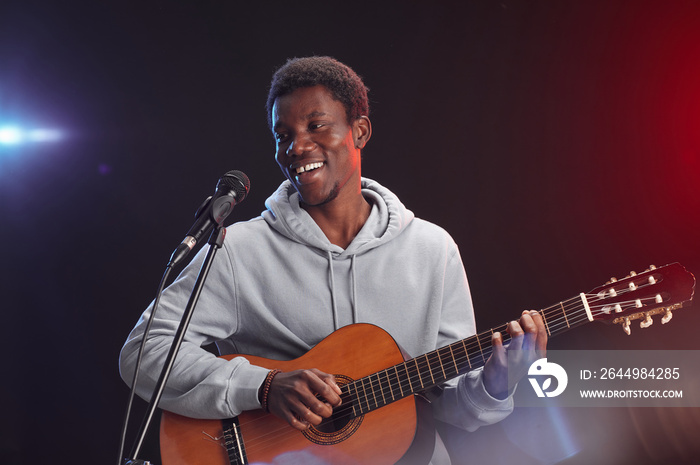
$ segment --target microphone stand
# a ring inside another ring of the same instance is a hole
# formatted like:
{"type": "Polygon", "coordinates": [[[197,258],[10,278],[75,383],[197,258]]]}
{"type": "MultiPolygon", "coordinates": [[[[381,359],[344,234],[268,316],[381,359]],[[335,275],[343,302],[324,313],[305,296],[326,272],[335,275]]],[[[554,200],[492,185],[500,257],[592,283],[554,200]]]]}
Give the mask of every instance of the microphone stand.
{"type": "Polygon", "coordinates": [[[197,279],[171,346],[155,388],[142,424],[138,434],[137,439],[131,452],[133,459],[125,458],[124,465],[147,465],[151,462],[137,459],[144,440],[164,390],[165,385],[173,367],[176,356],[184,339],[185,333],[190,322],[196,304],[216,253],[223,246],[226,230],[221,224],[217,223],[208,241],[209,249],[200,269],[197,279]]]}

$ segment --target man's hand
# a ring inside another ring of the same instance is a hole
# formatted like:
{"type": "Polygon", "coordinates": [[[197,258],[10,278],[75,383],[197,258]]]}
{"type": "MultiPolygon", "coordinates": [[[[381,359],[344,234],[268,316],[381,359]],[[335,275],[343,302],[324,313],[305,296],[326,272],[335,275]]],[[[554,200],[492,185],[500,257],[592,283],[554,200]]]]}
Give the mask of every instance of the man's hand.
{"type": "Polygon", "coordinates": [[[511,321],[506,328],[511,338],[507,348],[503,346],[501,333],[495,332],[492,337],[493,352],[485,364],[483,373],[484,385],[488,393],[496,399],[505,399],[510,391],[515,385],[527,372],[530,365],[536,360],[546,355],[547,333],[541,316],[538,312],[534,311],[524,311],[519,321],[511,321]],[[509,363],[511,368],[509,377],[509,363]]]}
{"type": "Polygon", "coordinates": [[[332,416],[333,408],[341,405],[341,388],[336,384],[334,376],[315,369],[278,373],[273,379],[268,393],[267,404],[270,412],[285,420],[293,427],[302,431],[307,429],[311,425],[319,425],[323,419],[332,416]]]}

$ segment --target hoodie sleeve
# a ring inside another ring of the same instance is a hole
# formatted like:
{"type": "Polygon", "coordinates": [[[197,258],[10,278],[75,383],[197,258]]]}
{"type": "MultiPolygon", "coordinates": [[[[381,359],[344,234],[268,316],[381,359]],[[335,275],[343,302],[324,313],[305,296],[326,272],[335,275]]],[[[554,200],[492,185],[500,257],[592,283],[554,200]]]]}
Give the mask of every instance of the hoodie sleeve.
{"type": "MultiPolygon", "coordinates": [[[[486,390],[483,383],[483,370],[480,368],[451,380],[443,385],[441,394],[432,400],[434,418],[472,432],[482,426],[499,422],[509,415],[513,409],[512,395],[502,401],[491,396],[486,390]]],[[[452,243],[445,263],[443,308],[441,316],[439,346],[447,344],[476,334],[476,327],[472,302],[466,275],[456,244],[452,243]]]]}
{"type": "MultiPolygon", "coordinates": [[[[198,302],[162,397],[160,406],[165,409],[188,417],[213,419],[226,418],[238,415],[241,411],[259,408],[258,390],[268,373],[267,369],[251,365],[245,358],[237,357],[229,361],[219,358],[201,347],[225,338],[237,330],[237,313],[234,280],[231,263],[225,250],[220,250],[216,255],[198,302]]],[[[137,394],[146,400],[150,399],[206,253],[205,247],[192,261],[175,281],[163,293],[145,348],[136,390],[137,394]]],[[[145,327],[152,310],[151,304],[130,334],[120,354],[120,373],[125,382],[131,386],[139,347],[145,327]]]]}

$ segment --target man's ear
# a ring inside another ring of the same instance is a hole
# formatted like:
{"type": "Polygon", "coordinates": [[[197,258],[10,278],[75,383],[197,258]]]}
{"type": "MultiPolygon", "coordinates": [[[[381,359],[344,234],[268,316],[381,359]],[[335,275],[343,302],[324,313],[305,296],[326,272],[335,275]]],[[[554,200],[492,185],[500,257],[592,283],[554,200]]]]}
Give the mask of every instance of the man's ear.
{"type": "Polygon", "coordinates": [[[354,139],[355,147],[362,150],[371,137],[372,131],[372,127],[371,122],[367,116],[362,116],[353,121],[353,135],[354,139]]]}

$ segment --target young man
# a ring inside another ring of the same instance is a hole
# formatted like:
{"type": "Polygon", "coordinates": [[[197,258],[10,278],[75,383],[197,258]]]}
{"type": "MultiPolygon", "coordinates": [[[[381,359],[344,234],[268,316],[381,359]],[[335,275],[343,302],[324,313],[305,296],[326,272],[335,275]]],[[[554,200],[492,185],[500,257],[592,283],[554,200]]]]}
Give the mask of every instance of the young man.
{"type": "MultiPolygon", "coordinates": [[[[281,361],[300,357],[336,329],[355,323],[371,323],[388,331],[405,351],[415,357],[476,333],[468,284],[456,244],[442,228],[414,217],[393,193],[372,180],[361,177],[361,152],[372,135],[366,86],[349,67],[325,56],[290,60],[274,74],[268,101],[268,119],[277,143],[276,160],[287,179],[266,202],[266,209],[260,217],[230,226],[221,252],[217,254],[160,406],[185,416],[215,419],[232,417],[263,406],[298,430],[304,430],[326,418],[341,404],[340,391],[334,376],[312,366],[280,373],[256,366],[242,356],[226,362],[200,348],[215,341],[222,354],[248,354],[281,361]]],[[[434,417],[468,430],[503,419],[511,412],[513,379],[508,382],[506,351],[497,332],[493,337],[494,353],[483,368],[449,381],[432,401],[434,417]]],[[[201,252],[164,293],[146,348],[138,394],[149,397],[204,256],[201,252]]],[[[524,312],[519,322],[510,322],[508,330],[513,338],[508,348],[522,354],[522,368],[544,353],[547,338],[541,318],[536,312],[524,312]]],[[[122,377],[130,381],[149,307],[130,336],[121,355],[122,377]]]]}

